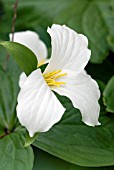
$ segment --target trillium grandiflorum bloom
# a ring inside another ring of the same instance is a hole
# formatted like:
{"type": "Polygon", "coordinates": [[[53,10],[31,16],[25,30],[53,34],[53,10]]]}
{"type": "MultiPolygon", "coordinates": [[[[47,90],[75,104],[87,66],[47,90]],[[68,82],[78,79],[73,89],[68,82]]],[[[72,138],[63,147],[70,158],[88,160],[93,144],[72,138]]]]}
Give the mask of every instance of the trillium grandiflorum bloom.
{"type": "Polygon", "coordinates": [[[51,58],[48,65],[43,73],[41,72],[40,68],[32,72],[25,80],[21,88],[18,96],[17,115],[21,124],[26,127],[29,132],[30,137],[33,137],[36,132],[45,132],[49,130],[52,126],[60,120],[64,113],[65,109],[57,98],[53,91],[57,92],[60,95],[68,97],[72,102],[74,107],[79,109],[82,115],[82,121],[88,125],[92,126],[99,125],[98,119],[99,115],[100,108],[98,102],[100,95],[99,89],[97,84],[84,70],[84,69],[88,62],[90,58],[91,52],[88,48],[88,40],[84,35],[76,33],[76,32],[66,26],[62,26],[54,24],[51,28],[48,28],[47,32],[50,34],[51,38],[52,49],[52,53],[51,58]]]}

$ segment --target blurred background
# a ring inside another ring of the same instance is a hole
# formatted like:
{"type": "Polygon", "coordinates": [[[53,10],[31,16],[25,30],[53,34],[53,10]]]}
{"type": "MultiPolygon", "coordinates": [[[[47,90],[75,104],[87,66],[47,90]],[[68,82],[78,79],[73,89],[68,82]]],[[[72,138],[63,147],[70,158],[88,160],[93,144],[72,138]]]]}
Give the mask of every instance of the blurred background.
{"type": "MultiPolygon", "coordinates": [[[[114,0],[53,0],[19,0],[18,2],[16,23],[15,24],[15,32],[27,30],[32,30],[38,33],[40,37],[45,43],[48,49],[48,58],[51,54],[51,44],[50,38],[47,32],[47,28],[50,27],[54,23],[63,25],[64,24],[73,29],[77,32],[83,34],[87,36],[89,41],[89,48],[91,49],[92,53],[90,61],[86,68],[87,72],[97,81],[100,87],[101,93],[101,97],[100,101],[101,107],[101,115],[109,113],[107,117],[112,116],[114,118],[113,114],[114,112],[114,76],[113,78],[114,72],[114,0]]],[[[90,170],[114,170],[114,167],[92,168],[83,167],[72,164],[64,161],[34,147],[35,157],[36,155],[35,161],[34,170],[90,170]]],[[[0,0],[0,41],[9,40],[9,33],[12,32],[12,25],[14,13],[14,7],[15,0],[0,0]]],[[[16,65],[9,60],[10,64],[8,66],[9,72],[15,77],[14,81],[17,81],[17,87],[18,85],[18,78],[20,71],[16,65]]],[[[6,58],[6,53],[0,46],[0,67],[3,69],[6,58]]],[[[114,127],[112,126],[112,132],[114,127]]]]}
{"type": "MultiPolygon", "coordinates": [[[[48,57],[50,57],[50,38],[47,32],[47,26],[51,27],[52,23],[64,24],[68,26],[78,32],[83,34],[87,36],[89,40],[89,47],[92,51],[90,62],[94,64],[87,68],[88,72],[90,72],[92,66],[92,70],[91,74],[94,78],[107,80],[109,77],[104,78],[104,76],[99,78],[100,74],[104,71],[104,74],[108,74],[110,68],[113,72],[112,64],[114,64],[113,56],[114,46],[114,0],[69,0],[55,0],[19,0],[17,13],[17,17],[15,27],[15,31],[31,30],[35,31],[39,34],[41,39],[44,41],[47,46],[49,53],[48,57]],[[105,69],[101,69],[101,65],[99,65],[103,63],[102,67],[105,69]],[[94,69],[97,69],[95,74],[94,69]]],[[[9,40],[9,34],[12,30],[13,10],[13,6],[16,0],[5,0],[0,2],[0,40],[9,40]]]]}

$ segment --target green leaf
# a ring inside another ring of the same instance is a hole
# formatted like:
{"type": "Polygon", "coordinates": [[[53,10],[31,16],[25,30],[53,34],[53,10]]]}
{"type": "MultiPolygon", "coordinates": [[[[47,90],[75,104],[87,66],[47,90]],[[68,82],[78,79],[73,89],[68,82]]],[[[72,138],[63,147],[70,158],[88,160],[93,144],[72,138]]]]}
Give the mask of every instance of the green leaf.
{"type": "Polygon", "coordinates": [[[64,97],[59,97],[59,98],[61,102],[67,110],[64,115],[62,121],[57,124],[49,131],[45,133],[41,133],[38,139],[35,140],[34,145],[46,151],[51,154],[56,156],[69,162],[72,163],[82,166],[94,166],[92,167],[101,166],[107,166],[114,165],[114,144],[113,140],[114,132],[113,128],[114,126],[114,116],[112,115],[111,114],[109,118],[107,115],[102,115],[100,121],[103,125],[96,127],[90,127],[83,124],[81,118],[80,112],[76,109],[74,109],[72,105],[68,99],[64,97]]]}
{"type": "Polygon", "coordinates": [[[38,149],[35,147],[33,147],[34,152],[35,156],[35,158],[33,170],[113,170],[114,168],[114,167],[99,167],[95,168],[89,167],[91,168],[87,167],[83,167],[72,164],[62,160],[43,151],[39,149],[38,149]]]}
{"type": "Polygon", "coordinates": [[[23,71],[27,74],[25,75],[28,75],[34,70],[37,68],[37,60],[35,54],[29,49],[23,45],[18,43],[13,42],[9,42],[5,41],[7,42],[0,42],[0,43],[13,57],[22,70],[23,71]]]}
{"type": "Polygon", "coordinates": [[[8,61],[7,69],[4,70],[4,64],[6,64],[6,51],[2,48],[4,47],[0,46],[0,139],[3,137],[11,131],[18,126],[19,126],[19,124],[17,120],[15,108],[17,100],[17,95],[19,90],[18,83],[18,79],[20,72],[19,68],[18,67],[12,58],[9,58],[9,63],[8,61]]]}
{"type": "Polygon", "coordinates": [[[4,133],[12,131],[12,130],[18,126],[19,126],[19,123],[16,116],[16,112],[17,96],[19,91],[18,82],[19,76],[21,72],[18,66],[13,59],[13,58],[10,57],[7,65],[7,69],[4,70],[3,68],[5,63],[6,63],[5,61],[6,57],[6,53],[2,51],[2,54],[0,50],[0,53],[0,88],[0,136],[4,135],[4,133]]]}
{"type": "Polygon", "coordinates": [[[30,137],[28,131],[26,131],[26,136],[25,147],[26,147],[32,144],[39,135],[39,133],[37,133],[32,137],[30,137]]]}
{"type": "Polygon", "coordinates": [[[106,109],[109,113],[110,112],[114,113],[114,75],[109,81],[105,88],[103,93],[104,99],[104,104],[106,105],[106,109]]]}
{"type": "Polygon", "coordinates": [[[60,159],[49,154],[41,150],[36,148],[37,147],[33,147],[34,155],[35,153],[35,158],[34,163],[33,170],[69,170],[69,168],[72,164],[69,163],[60,159]]]}
{"type": "Polygon", "coordinates": [[[32,148],[30,146],[25,148],[23,145],[24,145],[24,139],[22,135],[16,132],[14,133],[12,133],[6,136],[1,139],[0,140],[0,170],[32,170],[34,157],[33,154],[32,148]]]}
{"type": "MultiPolygon", "coordinates": [[[[17,80],[18,80],[18,76],[17,77],[15,75],[14,78],[12,73],[11,75],[9,71],[6,75],[6,73],[0,70],[0,124],[5,128],[10,129],[10,123],[11,119],[15,118],[15,109],[17,97],[18,91],[19,90],[17,80]]],[[[11,126],[14,125],[16,120],[13,120],[15,121],[11,123],[11,126]]],[[[18,75],[18,72],[17,74],[18,75]]]]}

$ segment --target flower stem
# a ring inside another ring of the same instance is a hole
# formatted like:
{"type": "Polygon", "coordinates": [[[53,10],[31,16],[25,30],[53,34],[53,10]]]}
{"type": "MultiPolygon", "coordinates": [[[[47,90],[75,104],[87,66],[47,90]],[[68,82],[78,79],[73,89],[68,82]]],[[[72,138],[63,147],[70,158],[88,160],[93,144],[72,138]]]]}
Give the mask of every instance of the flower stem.
{"type": "Polygon", "coordinates": [[[11,28],[12,32],[12,43],[14,41],[14,37],[15,27],[17,16],[17,10],[18,4],[18,0],[16,0],[13,8],[14,10],[14,14],[12,22],[12,30],[11,28]]]}
{"type": "MultiPolygon", "coordinates": [[[[14,39],[15,25],[16,24],[17,14],[18,0],[16,0],[13,7],[14,13],[12,21],[11,34],[12,32],[12,40],[11,40],[13,43],[14,39]]],[[[6,59],[4,64],[3,67],[5,71],[7,68],[7,66],[10,56],[7,52],[6,57],[6,59]]]]}

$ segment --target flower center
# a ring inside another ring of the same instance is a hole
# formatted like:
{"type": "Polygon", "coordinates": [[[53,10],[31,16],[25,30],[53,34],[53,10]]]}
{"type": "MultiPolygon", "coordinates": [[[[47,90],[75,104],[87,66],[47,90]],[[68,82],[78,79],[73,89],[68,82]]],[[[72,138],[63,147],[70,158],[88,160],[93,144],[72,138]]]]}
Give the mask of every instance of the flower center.
{"type": "Polygon", "coordinates": [[[58,71],[53,71],[47,74],[43,74],[45,80],[49,87],[50,86],[55,86],[60,87],[60,85],[67,84],[65,82],[61,82],[57,81],[57,79],[66,75],[68,74],[66,73],[59,74],[63,71],[61,70],[56,70],[58,71]]]}

